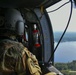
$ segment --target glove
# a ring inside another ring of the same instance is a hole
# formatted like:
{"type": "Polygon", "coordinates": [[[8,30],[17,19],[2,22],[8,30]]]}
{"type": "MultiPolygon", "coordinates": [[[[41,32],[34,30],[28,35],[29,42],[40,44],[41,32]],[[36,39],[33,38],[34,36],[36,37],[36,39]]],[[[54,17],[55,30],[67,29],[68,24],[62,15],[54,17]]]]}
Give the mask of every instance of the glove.
{"type": "Polygon", "coordinates": [[[43,75],[58,75],[54,72],[50,72],[46,74],[43,75]]]}

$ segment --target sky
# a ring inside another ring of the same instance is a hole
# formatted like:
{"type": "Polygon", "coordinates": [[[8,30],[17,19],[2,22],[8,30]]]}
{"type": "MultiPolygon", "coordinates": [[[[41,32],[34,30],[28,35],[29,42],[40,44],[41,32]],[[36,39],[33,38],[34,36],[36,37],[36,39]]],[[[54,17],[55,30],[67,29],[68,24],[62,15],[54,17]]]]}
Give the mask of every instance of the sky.
{"type": "MultiPolygon", "coordinates": [[[[49,15],[52,25],[52,29],[53,27],[54,32],[59,31],[64,31],[65,28],[67,24],[69,18],[70,12],[70,6],[71,8],[70,3],[67,4],[61,8],[56,11],[49,13],[49,15]]],[[[76,32],[76,8],[74,7],[73,6],[73,11],[71,20],[68,28],[67,32],[76,32]]],[[[47,7],[47,11],[51,11],[57,8],[61,5],[68,1],[69,0],[63,0],[59,2],[52,6],[48,8],[47,7]]]]}

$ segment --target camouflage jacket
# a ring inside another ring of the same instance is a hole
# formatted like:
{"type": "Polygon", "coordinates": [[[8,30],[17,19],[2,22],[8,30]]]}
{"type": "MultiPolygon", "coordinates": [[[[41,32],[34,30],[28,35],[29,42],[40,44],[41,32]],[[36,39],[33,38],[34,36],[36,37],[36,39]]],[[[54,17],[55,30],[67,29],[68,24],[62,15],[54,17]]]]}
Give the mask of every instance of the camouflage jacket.
{"type": "Polygon", "coordinates": [[[26,75],[27,68],[29,70],[30,74],[31,75],[41,75],[41,68],[40,68],[37,60],[35,56],[36,55],[34,55],[29,51],[27,51],[29,50],[20,43],[15,41],[14,41],[6,39],[5,40],[1,40],[0,43],[0,71],[3,72],[15,72],[20,75],[24,75],[25,72],[25,75],[26,75]]]}

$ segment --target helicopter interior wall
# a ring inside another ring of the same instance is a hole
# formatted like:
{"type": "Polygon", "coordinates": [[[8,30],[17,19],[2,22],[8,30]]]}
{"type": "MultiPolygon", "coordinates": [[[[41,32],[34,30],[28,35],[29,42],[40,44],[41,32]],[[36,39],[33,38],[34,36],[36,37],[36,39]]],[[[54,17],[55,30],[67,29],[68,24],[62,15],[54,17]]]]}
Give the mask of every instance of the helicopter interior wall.
{"type": "MultiPolygon", "coordinates": [[[[27,44],[28,42],[28,47],[30,51],[34,53],[40,62],[41,61],[48,62],[49,59],[51,54],[52,54],[54,45],[53,33],[51,23],[49,18],[48,15],[45,15],[48,13],[44,13],[42,16],[41,10],[39,8],[33,9],[32,10],[30,9],[26,10],[28,9],[25,9],[23,11],[23,8],[21,12],[25,15],[23,15],[25,20],[26,20],[26,23],[25,24],[27,28],[26,29],[26,30],[28,34],[28,41],[27,44]],[[39,36],[38,39],[40,40],[35,40],[35,41],[33,40],[38,38],[35,36],[37,38],[33,38],[33,31],[34,27],[33,29],[34,24],[38,25],[36,26],[38,31],[39,36]],[[40,44],[40,47],[35,47],[34,44],[35,42],[39,42],[37,43],[40,44]]],[[[54,59],[50,60],[53,61],[53,60],[54,59]]],[[[46,12],[46,10],[44,11],[46,12]]]]}
{"type": "Polygon", "coordinates": [[[37,16],[34,11],[33,9],[27,9],[29,10],[25,9],[22,9],[21,12],[22,13],[26,23],[25,24],[25,34],[27,42],[25,41],[23,42],[27,43],[24,45],[27,46],[30,51],[34,54],[35,54],[38,60],[41,61],[42,61],[42,47],[41,42],[42,42],[41,38],[42,34],[41,32],[40,23],[37,16]],[[39,46],[40,45],[39,47],[35,46],[36,44],[37,42],[39,46]],[[36,33],[34,33],[34,31],[39,31],[36,33]],[[34,28],[34,25],[36,25],[36,28],[34,28]],[[38,33],[38,37],[36,36],[38,33]],[[27,36],[26,37],[26,35],[27,35],[27,36]],[[38,39],[38,40],[37,41],[37,39],[38,39]]]}

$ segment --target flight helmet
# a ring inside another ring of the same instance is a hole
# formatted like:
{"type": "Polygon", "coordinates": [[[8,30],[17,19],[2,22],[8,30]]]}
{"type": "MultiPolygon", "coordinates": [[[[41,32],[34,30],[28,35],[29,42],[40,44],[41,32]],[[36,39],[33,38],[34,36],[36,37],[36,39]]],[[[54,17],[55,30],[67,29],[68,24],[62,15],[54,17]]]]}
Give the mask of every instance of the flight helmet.
{"type": "MultiPolygon", "coordinates": [[[[6,30],[8,30],[13,32],[17,34],[18,35],[23,35],[24,33],[24,21],[22,16],[20,12],[21,11],[19,11],[15,9],[9,8],[5,10],[4,13],[4,19],[3,28],[1,29],[6,30]]],[[[1,25],[0,25],[1,27],[3,26],[1,25]]]]}

